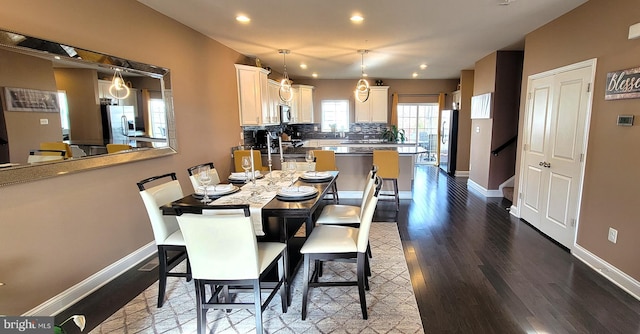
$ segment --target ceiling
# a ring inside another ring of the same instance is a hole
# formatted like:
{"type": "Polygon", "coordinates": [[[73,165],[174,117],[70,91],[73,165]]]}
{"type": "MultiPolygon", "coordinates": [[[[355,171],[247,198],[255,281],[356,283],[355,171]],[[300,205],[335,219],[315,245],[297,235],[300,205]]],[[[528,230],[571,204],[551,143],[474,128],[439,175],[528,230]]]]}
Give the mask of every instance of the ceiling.
{"type": "Polygon", "coordinates": [[[365,71],[371,78],[388,79],[411,79],[416,72],[416,79],[441,79],[458,78],[462,69],[473,69],[476,61],[497,50],[522,50],[526,34],[582,4],[587,0],[319,0],[278,0],[274,1],[254,0],[137,0],[142,3],[210,37],[242,54],[260,59],[263,68],[267,66],[282,73],[284,60],[278,49],[289,49],[291,53],[286,56],[287,73],[293,78],[311,78],[315,72],[318,79],[347,79],[360,77],[362,57],[356,50],[363,49],[370,50],[364,57],[365,71]],[[360,14],[365,19],[359,24],[351,23],[350,16],[360,14]],[[252,19],[249,23],[240,23],[235,19],[240,14],[252,19]],[[308,69],[301,69],[300,64],[306,64],[308,69]],[[420,69],[421,64],[427,64],[427,69],[420,69]]]}

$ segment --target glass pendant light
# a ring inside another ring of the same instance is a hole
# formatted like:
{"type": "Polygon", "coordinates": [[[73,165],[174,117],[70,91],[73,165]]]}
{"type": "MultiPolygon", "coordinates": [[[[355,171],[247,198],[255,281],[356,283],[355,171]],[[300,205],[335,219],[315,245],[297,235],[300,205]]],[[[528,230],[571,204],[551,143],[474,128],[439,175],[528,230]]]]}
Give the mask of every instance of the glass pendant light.
{"type": "Polygon", "coordinates": [[[278,52],[283,55],[283,63],[284,65],[283,78],[280,83],[279,94],[281,101],[286,102],[290,102],[293,98],[293,93],[291,87],[292,83],[288,76],[286,68],[286,54],[290,54],[290,50],[286,49],[279,49],[278,52]]]}
{"type": "Polygon", "coordinates": [[[368,81],[365,79],[366,75],[364,72],[365,65],[364,64],[364,55],[370,51],[368,50],[357,50],[361,55],[361,79],[357,83],[354,93],[356,100],[362,103],[367,101],[369,97],[370,89],[368,81]]]}
{"type": "Polygon", "coordinates": [[[130,93],[130,89],[125,82],[123,78],[121,73],[121,69],[116,68],[113,76],[112,83],[109,88],[109,92],[111,96],[112,96],[116,99],[126,99],[130,93]]]}

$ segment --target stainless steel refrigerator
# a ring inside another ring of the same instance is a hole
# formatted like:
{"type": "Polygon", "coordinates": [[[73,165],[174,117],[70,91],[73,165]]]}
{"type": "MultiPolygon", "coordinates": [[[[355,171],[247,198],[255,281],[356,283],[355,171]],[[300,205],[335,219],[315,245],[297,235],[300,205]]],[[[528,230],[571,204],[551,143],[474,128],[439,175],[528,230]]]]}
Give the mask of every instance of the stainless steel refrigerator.
{"type": "Polygon", "coordinates": [[[103,131],[103,137],[106,143],[125,144],[129,144],[130,141],[129,136],[135,136],[136,132],[135,115],[135,110],[133,106],[102,105],[103,131]]]}
{"type": "Polygon", "coordinates": [[[449,175],[454,176],[456,168],[457,142],[458,120],[459,114],[459,110],[443,110],[441,116],[441,129],[439,145],[440,145],[440,154],[439,167],[449,175]]]}

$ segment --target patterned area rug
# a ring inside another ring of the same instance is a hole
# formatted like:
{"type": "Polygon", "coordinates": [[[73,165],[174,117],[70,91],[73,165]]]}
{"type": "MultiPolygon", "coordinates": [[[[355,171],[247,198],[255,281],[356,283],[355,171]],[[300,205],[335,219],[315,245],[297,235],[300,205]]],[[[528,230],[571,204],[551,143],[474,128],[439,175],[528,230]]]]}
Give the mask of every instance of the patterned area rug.
{"type": "MultiPolygon", "coordinates": [[[[373,223],[370,234],[370,241],[372,249],[370,288],[366,295],[369,319],[363,320],[360,308],[357,287],[339,287],[315,288],[310,290],[307,320],[301,321],[302,275],[301,268],[292,285],[292,303],[285,315],[281,311],[280,298],[274,298],[263,315],[265,333],[424,333],[417,305],[396,224],[392,223],[373,223]]],[[[177,278],[169,278],[167,285],[167,300],[162,308],[156,308],[158,284],[154,284],[89,333],[196,333],[196,303],[193,283],[177,278]]],[[[210,310],[207,314],[208,325],[211,333],[255,333],[255,320],[252,310],[234,310],[230,313],[218,310],[210,310]]],[[[329,280],[336,278],[350,280],[355,279],[355,264],[343,263],[329,263],[324,266],[323,278],[329,280]]],[[[251,303],[252,293],[239,293],[235,299],[251,303]]]]}

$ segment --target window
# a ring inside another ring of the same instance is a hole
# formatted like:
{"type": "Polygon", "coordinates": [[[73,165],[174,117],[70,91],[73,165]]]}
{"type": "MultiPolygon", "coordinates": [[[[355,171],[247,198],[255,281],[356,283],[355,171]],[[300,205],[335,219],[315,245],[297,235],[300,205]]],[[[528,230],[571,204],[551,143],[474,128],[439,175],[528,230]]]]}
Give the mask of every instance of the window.
{"type": "Polygon", "coordinates": [[[58,92],[58,98],[60,109],[60,118],[63,136],[63,140],[70,140],[70,125],[68,105],[66,91],[60,90],[58,92]]]}
{"type": "Polygon", "coordinates": [[[348,100],[323,100],[321,104],[322,115],[321,132],[349,131],[349,105],[348,100]]]}
{"type": "Polygon", "coordinates": [[[164,105],[164,101],[161,99],[149,99],[149,113],[151,122],[151,136],[155,138],[167,138],[166,129],[166,118],[164,105]]]}
{"type": "Polygon", "coordinates": [[[424,154],[420,154],[417,158],[417,163],[435,163],[437,151],[438,117],[438,103],[400,103],[398,106],[398,129],[405,129],[405,137],[408,142],[415,142],[417,146],[423,147],[428,151],[424,154]]]}

